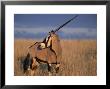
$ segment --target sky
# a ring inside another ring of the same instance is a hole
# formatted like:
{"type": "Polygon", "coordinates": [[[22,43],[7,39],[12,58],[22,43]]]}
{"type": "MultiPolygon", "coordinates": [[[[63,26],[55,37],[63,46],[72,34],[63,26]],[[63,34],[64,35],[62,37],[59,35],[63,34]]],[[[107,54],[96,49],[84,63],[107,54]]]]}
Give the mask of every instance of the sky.
{"type": "MultiPolygon", "coordinates": [[[[46,37],[49,31],[54,30],[56,29],[67,21],[74,17],[75,16],[77,15],[73,14],[15,14],[14,17],[14,34],[15,38],[26,38],[37,39],[41,39],[46,37]]],[[[73,20],[58,31],[57,33],[61,39],[96,39],[97,37],[97,15],[95,14],[78,14],[78,17],[77,18],[73,20]]]]}

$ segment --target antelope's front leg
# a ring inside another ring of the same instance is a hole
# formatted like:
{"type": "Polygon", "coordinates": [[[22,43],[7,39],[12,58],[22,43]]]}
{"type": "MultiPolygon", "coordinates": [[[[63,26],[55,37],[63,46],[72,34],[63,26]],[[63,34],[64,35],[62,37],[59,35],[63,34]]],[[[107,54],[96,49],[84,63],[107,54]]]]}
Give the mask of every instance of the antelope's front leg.
{"type": "Polygon", "coordinates": [[[52,75],[51,70],[51,64],[48,64],[47,62],[48,68],[48,72],[50,77],[52,75]]]}
{"type": "Polygon", "coordinates": [[[56,73],[60,72],[59,71],[59,68],[60,64],[56,64],[56,73]]]}

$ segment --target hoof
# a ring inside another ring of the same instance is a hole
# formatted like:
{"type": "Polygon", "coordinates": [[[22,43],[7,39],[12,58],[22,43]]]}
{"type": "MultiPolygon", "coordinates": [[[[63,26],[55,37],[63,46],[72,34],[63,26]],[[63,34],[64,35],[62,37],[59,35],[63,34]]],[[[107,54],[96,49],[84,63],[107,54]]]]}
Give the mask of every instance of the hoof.
{"type": "Polygon", "coordinates": [[[57,76],[59,76],[57,72],[56,75],[57,76]]]}
{"type": "Polygon", "coordinates": [[[60,72],[59,71],[59,67],[56,68],[56,73],[60,72]]]}
{"type": "Polygon", "coordinates": [[[52,77],[52,73],[50,72],[48,72],[50,77],[51,75],[52,77]]]}
{"type": "Polygon", "coordinates": [[[35,70],[31,70],[30,72],[30,76],[34,76],[35,74],[35,70]]]}

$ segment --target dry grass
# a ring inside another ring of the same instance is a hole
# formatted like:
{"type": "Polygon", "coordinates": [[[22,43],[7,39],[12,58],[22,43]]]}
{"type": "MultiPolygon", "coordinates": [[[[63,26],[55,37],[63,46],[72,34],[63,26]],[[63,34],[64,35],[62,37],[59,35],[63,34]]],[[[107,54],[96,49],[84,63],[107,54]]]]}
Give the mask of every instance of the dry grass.
{"type": "MultiPolygon", "coordinates": [[[[61,76],[96,76],[97,74],[97,44],[96,40],[61,40],[61,44],[63,52],[62,55],[62,64],[60,68],[60,71],[58,75],[61,76]]],[[[14,57],[14,75],[17,76],[23,76],[23,72],[21,63],[24,59],[24,58],[27,54],[27,47],[28,47],[33,44],[36,40],[28,40],[18,39],[20,40],[15,40],[15,47],[14,54],[15,52],[14,57]]],[[[45,65],[40,65],[40,66],[36,71],[36,75],[39,76],[47,75],[47,66],[45,65]]]]}

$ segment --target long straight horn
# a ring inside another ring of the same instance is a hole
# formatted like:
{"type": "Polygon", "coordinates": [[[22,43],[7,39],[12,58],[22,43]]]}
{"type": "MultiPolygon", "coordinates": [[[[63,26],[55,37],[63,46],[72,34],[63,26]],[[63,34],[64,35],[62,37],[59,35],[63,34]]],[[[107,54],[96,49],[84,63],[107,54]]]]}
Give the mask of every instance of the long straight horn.
{"type": "Polygon", "coordinates": [[[53,32],[56,32],[64,26],[73,20],[77,17],[79,16],[77,15],[75,16],[71,19],[62,25],[53,32]]]}
{"type": "Polygon", "coordinates": [[[30,48],[36,44],[37,43],[39,42],[35,42],[34,44],[29,47],[30,48]]]}

